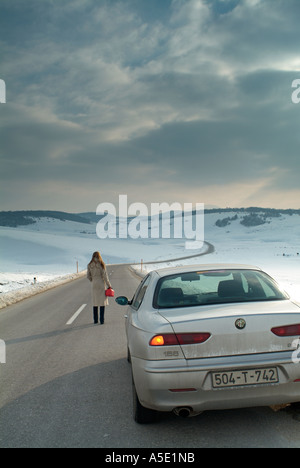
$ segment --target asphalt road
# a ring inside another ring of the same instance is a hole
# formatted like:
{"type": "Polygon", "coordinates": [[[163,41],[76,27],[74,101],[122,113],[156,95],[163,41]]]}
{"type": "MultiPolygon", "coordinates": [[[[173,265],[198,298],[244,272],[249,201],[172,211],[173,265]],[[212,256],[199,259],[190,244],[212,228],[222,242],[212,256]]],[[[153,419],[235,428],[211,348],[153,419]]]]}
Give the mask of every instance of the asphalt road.
{"type": "MultiPolygon", "coordinates": [[[[124,309],[111,300],[106,312],[105,325],[93,325],[90,286],[86,279],[81,279],[21,302],[0,312],[0,338],[6,342],[7,364],[0,364],[0,448],[17,447],[46,447],[169,448],[242,447],[300,447],[300,428],[299,415],[287,410],[275,413],[269,408],[258,408],[217,412],[207,412],[195,418],[181,419],[172,414],[164,414],[155,425],[140,426],[133,422],[131,411],[131,385],[130,368],[126,358],[126,341],[124,329],[124,309]]],[[[109,267],[110,278],[117,294],[131,297],[140,280],[124,266],[109,267]]]]}

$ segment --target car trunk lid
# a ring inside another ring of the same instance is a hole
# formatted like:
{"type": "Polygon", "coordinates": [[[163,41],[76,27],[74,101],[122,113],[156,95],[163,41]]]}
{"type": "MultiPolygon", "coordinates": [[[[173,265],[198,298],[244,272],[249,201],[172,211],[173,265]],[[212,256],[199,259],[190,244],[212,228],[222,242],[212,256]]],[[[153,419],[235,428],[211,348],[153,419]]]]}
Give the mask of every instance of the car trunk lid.
{"type": "Polygon", "coordinates": [[[295,337],[291,336],[285,337],[275,335],[271,330],[271,328],[300,323],[300,307],[287,300],[262,302],[221,304],[215,305],[166,309],[160,309],[159,313],[171,324],[175,334],[188,333],[208,333],[212,335],[204,343],[186,344],[180,345],[186,359],[206,358],[211,357],[254,354],[285,351],[293,349],[295,337]]]}

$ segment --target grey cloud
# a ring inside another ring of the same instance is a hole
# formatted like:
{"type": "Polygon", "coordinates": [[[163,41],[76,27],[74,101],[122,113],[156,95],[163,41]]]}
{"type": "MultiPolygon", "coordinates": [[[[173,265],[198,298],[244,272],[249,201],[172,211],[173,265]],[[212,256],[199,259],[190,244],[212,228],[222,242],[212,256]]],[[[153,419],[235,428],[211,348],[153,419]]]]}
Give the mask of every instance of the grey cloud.
{"type": "MultiPolygon", "coordinates": [[[[37,181],[79,187],[84,191],[95,190],[100,186],[117,191],[134,187],[143,173],[143,184],[149,188],[154,181],[163,187],[172,184],[181,188],[182,193],[192,185],[212,186],[266,179],[269,188],[300,189],[296,175],[299,170],[299,132],[298,128],[300,106],[291,104],[291,81],[298,77],[294,69],[297,63],[299,38],[298,16],[299,0],[289,0],[289,4],[280,0],[248,1],[173,1],[170,8],[163,7],[163,22],[159,14],[160,2],[155,1],[155,12],[148,16],[143,5],[136,0],[105,2],[87,1],[83,2],[44,2],[37,11],[28,9],[31,27],[39,16],[42,24],[31,31],[25,25],[17,41],[10,32],[6,41],[5,33],[10,26],[14,31],[23,14],[23,2],[16,2],[14,12],[6,1],[4,18],[8,20],[2,39],[9,100],[6,108],[0,108],[2,173],[7,179],[18,181],[23,186],[37,181]]],[[[10,188],[6,185],[6,197],[10,188]]]]}

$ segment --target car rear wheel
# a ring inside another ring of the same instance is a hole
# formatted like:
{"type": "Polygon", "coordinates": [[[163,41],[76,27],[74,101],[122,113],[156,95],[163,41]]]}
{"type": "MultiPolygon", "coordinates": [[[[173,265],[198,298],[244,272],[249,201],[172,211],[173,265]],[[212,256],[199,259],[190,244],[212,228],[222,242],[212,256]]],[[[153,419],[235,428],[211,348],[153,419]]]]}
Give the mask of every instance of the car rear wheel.
{"type": "Polygon", "coordinates": [[[139,423],[140,424],[149,424],[154,423],[157,419],[157,412],[153,410],[146,408],[143,406],[141,404],[138,397],[135,386],[134,381],[132,380],[133,402],[133,415],[135,422],[139,423]]]}

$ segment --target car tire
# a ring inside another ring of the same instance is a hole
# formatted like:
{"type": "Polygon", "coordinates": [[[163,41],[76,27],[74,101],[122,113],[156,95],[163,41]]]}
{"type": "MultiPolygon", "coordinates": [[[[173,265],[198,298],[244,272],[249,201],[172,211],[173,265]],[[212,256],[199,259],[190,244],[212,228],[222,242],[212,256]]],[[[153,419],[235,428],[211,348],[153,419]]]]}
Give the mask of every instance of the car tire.
{"type": "Polygon", "coordinates": [[[133,379],[132,381],[133,403],[133,417],[135,422],[139,424],[149,424],[154,423],[157,419],[157,412],[153,410],[146,408],[143,406],[141,404],[138,397],[133,379]]]}

